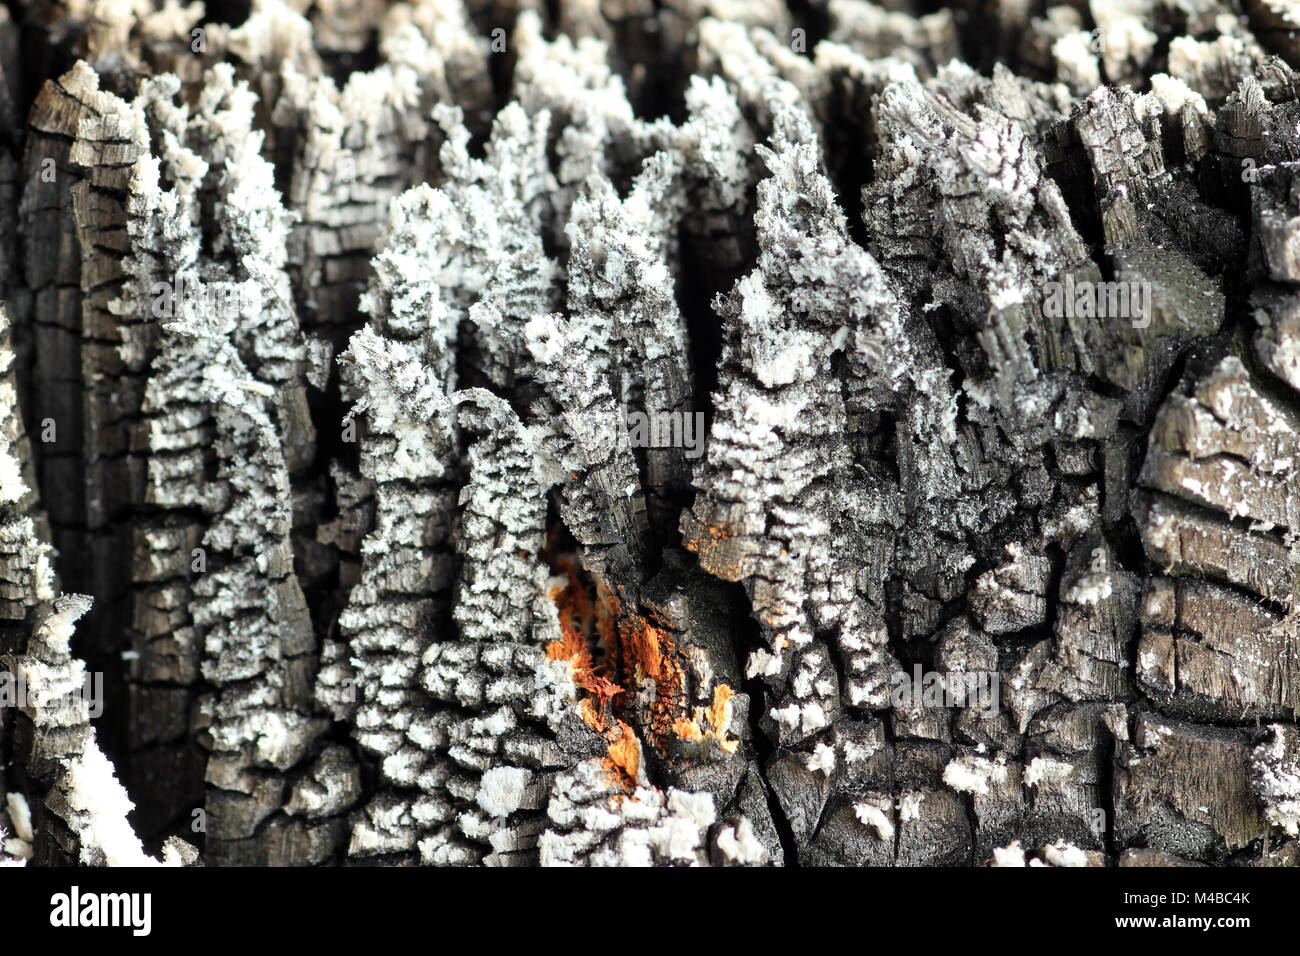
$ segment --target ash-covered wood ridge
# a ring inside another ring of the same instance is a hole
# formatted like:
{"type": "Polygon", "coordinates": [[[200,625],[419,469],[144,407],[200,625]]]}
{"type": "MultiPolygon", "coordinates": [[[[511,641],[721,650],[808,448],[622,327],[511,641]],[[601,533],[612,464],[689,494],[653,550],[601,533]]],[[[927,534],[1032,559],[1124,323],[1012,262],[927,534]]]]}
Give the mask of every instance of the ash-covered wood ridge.
{"type": "Polygon", "coordinates": [[[249,10],[149,0],[21,0],[0,9],[0,859],[9,864],[462,865],[1297,865],[1300,843],[1300,24],[1284,0],[1098,0],[1065,4],[669,1],[263,0],[249,10]]]}

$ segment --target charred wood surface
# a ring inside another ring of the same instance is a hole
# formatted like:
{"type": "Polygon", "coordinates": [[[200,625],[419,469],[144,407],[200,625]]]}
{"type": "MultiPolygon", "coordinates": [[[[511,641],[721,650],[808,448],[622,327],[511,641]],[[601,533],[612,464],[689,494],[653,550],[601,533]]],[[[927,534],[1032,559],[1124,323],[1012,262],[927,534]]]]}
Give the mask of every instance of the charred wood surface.
{"type": "Polygon", "coordinates": [[[651,865],[1042,866],[1295,865],[1300,852],[1300,52],[1285,3],[1030,4],[817,2],[256,2],[238,23],[200,4],[23,1],[0,9],[0,787],[0,863],[19,865],[651,865]]]}

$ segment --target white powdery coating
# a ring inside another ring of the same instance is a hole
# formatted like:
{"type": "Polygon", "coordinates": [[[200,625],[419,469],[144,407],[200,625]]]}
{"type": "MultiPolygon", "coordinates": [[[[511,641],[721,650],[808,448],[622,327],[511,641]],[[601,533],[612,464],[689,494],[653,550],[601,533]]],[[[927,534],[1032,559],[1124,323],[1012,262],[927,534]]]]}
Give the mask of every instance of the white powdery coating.
{"type": "Polygon", "coordinates": [[[721,77],[715,76],[707,80],[699,76],[692,76],[684,98],[691,119],[677,131],[677,145],[689,167],[701,167],[708,172],[708,187],[714,194],[719,206],[738,207],[743,203],[749,176],[746,160],[753,150],[752,135],[736,101],[721,77]]]}
{"type": "Polygon", "coordinates": [[[156,866],[160,863],[144,853],[141,842],[132,829],[127,817],[133,806],[115,775],[113,768],[92,738],[83,753],[71,761],[66,770],[69,804],[74,810],[86,815],[88,825],[79,833],[82,845],[81,858],[83,863],[95,863],[94,850],[102,851],[108,866],[156,866]]]}
{"type": "Polygon", "coordinates": [[[925,797],[924,793],[920,791],[910,791],[902,795],[898,801],[898,818],[901,823],[920,818],[920,809],[925,797]]]}
{"type": "Polygon", "coordinates": [[[24,795],[16,792],[6,793],[6,803],[9,817],[18,838],[24,841],[31,842],[34,838],[33,834],[30,808],[24,795]]]}
{"type": "Polygon", "coordinates": [[[564,347],[564,337],[556,317],[551,314],[537,314],[525,326],[525,341],[535,361],[544,364],[553,364],[560,358],[564,347]]]}
{"type": "Polygon", "coordinates": [[[522,357],[520,329],[527,318],[552,307],[554,263],[544,254],[540,214],[554,186],[544,159],[550,113],[528,116],[518,104],[507,105],[495,119],[483,161],[469,156],[470,136],[459,109],[438,102],[431,115],[446,135],[438,155],[447,181],[437,189],[421,184],[392,201],[385,239],[373,262],[376,274],[360,304],[388,331],[402,338],[421,338],[425,354],[421,357],[448,386],[454,379],[453,347],[459,323],[467,319],[473,327],[490,381],[505,388],[522,357]]]}
{"type": "Polygon", "coordinates": [[[889,807],[889,799],[885,798],[883,804],[868,802],[859,802],[854,804],[854,813],[858,820],[864,824],[873,828],[881,840],[886,841],[892,840],[895,830],[893,823],[885,812],[889,807]]]}
{"type": "MultiPolygon", "coordinates": [[[[538,666],[534,676],[533,714],[553,726],[557,725],[579,693],[574,678],[574,669],[569,661],[544,659],[538,666]]],[[[555,605],[544,597],[538,599],[539,613],[555,615],[555,605]]],[[[557,617],[554,623],[555,630],[559,629],[557,617]]]]}
{"type": "Polygon", "coordinates": [[[1054,844],[1043,847],[1041,854],[1048,864],[1059,867],[1088,867],[1088,858],[1084,850],[1058,839],[1058,841],[1054,844]]]}
{"type": "Polygon", "coordinates": [[[192,40],[191,28],[204,20],[204,5],[200,2],[193,2],[185,6],[174,0],[155,11],[151,11],[152,5],[135,4],[137,20],[136,26],[142,34],[155,43],[162,43],[179,40],[188,45],[192,40]]]}
{"type": "Polygon", "coordinates": [[[1007,779],[1007,768],[1001,757],[996,763],[979,757],[963,756],[952,761],[946,766],[943,775],[943,782],[958,792],[968,792],[978,795],[986,795],[989,791],[990,780],[1000,783],[1007,779]]]}
{"type": "Polygon", "coordinates": [[[993,853],[993,866],[1010,868],[1026,866],[1025,855],[1018,840],[1012,841],[1010,845],[1004,848],[994,848],[993,853]]]}
{"type": "Polygon", "coordinates": [[[377,335],[369,325],[355,333],[340,361],[350,362],[368,387],[360,405],[369,413],[372,430],[393,436],[396,443],[394,451],[380,462],[383,469],[374,476],[380,481],[403,480],[416,481],[442,475],[444,454],[437,437],[447,432],[448,402],[442,386],[403,344],[377,335]]]}
{"type": "Polygon", "coordinates": [[[1185,105],[1190,105],[1200,116],[1209,116],[1209,111],[1204,97],[1190,88],[1184,81],[1160,72],[1151,77],[1151,92],[1169,114],[1177,115],[1185,105]]]}
{"type": "Polygon", "coordinates": [[[532,774],[526,769],[516,767],[504,766],[487,770],[482,776],[476,799],[479,806],[486,812],[495,817],[506,817],[521,806],[527,788],[532,780],[532,774]]]}
{"type": "Polygon", "coordinates": [[[768,861],[768,852],[755,836],[752,826],[748,818],[742,818],[736,825],[726,827],[718,833],[716,845],[724,861],[738,865],[755,866],[765,865],[768,861]]]}
{"type": "Polygon", "coordinates": [[[855,764],[864,763],[870,759],[878,750],[869,743],[861,743],[850,740],[845,740],[842,745],[842,751],[847,764],[855,764]]]}
{"type": "Polygon", "coordinates": [[[812,702],[802,705],[793,702],[782,708],[772,708],[769,713],[777,723],[784,727],[801,730],[806,736],[828,725],[828,721],[824,709],[818,702],[812,702]]]}
{"type": "MultiPolygon", "coordinates": [[[[813,359],[818,343],[809,336],[802,336],[795,332],[772,331],[768,348],[756,353],[751,367],[756,378],[767,388],[790,384],[798,380],[807,378],[817,366],[813,359]]],[[[737,284],[737,292],[741,299],[746,320],[759,329],[778,328],[782,318],[780,306],[772,297],[758,274],[752,273],[741,278],[737,284]]],[[[774,406],[767,406],[766,418],[776,424],[784,424],[778,414],[784,409],[774,406]]]]}
{"type": "Polygon", "coordinates": [[[247,62],[269,64],[282,60],[293,51],[310,49],[312,45],[312,27],[310,21],[281,2],[268,0],[257,5],[245,23],[230,32],[228,48],[247,62]]]}
{"type": "Polygon", "coordinates": [[[779,673],[782,666],[783,660],[781,652],[774,654],[767,650],[761,648],[752,652],[747,660],[745,673],[747,678],[752,678],[756,676],[773,676],[779,673]]]}
{"type": "Polygon", "coordinates": [[[663,855],[671,859],[686,862],[694,860],[701,841],[702,832],[712,825],[716,816],[712,793],[690,793],[670,789],[667,804],[670,816],[659,826],[651,830],[651,844],[663,855]]]}
{"type": "Polygon", "coordinates": [[[1042,783],[1058,783],[1068,778],[1074,769],[1073,765],[1048,758],[1036,757],[1027,766],[1023,778],[1025,786],[1035,787],[1042,783]]]}
{"type": "Polygon", "coordinates": [[[581,119],[573,124],[574,142],[561,145],[561,185],[582,181],[594,169],[604,165],[604,146],[613,139],[629,138],[641,135],[641,125],[627,99],[622,80],[609,66],[606,43],[594,37],[583,37],[575,41],[560,33],[552,43],[544,39],[542,21],[535,10],[525,9],[518,14],[512,39],[512,51],[517,54],[514,80],[516,97],[530,115],[544,110],[581,119]]]}
{"type": "MultiPolygon", "coordinates": [[[[0,539],[4,544],[6,553],[24,564],[21,588],[30,592],[24,601],[47,600],[53,597],[53,574],[49,561],[49,547],[39,540],[31,517],[18,513],[0,522],[0,539]]],[[[15,449],[6,434],[0,432],[0,505],[10,506],[19,502],[29,491],[22,475],[22,466],[15,449]]],[[[17,422],[20,418],[17,395],[12,379],[14,355],[10,347],[0,349],[0,417],[17,422]]],[[[0,305],[0,335],[7,336],[10,324],[6,310],[0,305]]]]}
{"type": "Polygon", "coordinates": [[[1096,605],[1112,596],[1113,590],[1110,574],[1095,575],[1091,574],[1083,577],[1069,588],[1064,598],[1067,602],[1079,605],[1096,605]]]}
{"type": "MultiPolygon", "coordinates": [[[[55,787],[66,801],[68,812],[60,811],[81,847],[81,863],[129,866],[157,865],[157,861],[146,856],[126,817],[133,806],[115,777],[113,767],[97,746],[93,730],[89,728],[89,704],[79,692],[86,671],[83,662],[70,656],[68,649],[75,623],[92,605],[89,596],[63,595],[55,601],[54,610],[36,625],[22,666],[33,704],[31,715],[39,738],[56,736],[78,728],[73,738],[81,749],[70,753],[59,750],[66,762],[55,787]]],[[[19,793],[6,794],[8,812],[18,833],[32,836],[29,806],[19,793]]],[[[28,842],[20,837],[5,849],[16,856],[25,856],[28,842]]]]}
{"type": "Polygon", "coordinates": [[[1118,82],[1126,72],[1125,65],[1129,61],[1139,65],[1145,63],[1153,51],[1158,39],[1143,23],[1147,11],[1144,0],[1106,0],[1106,3],[1090,3],[1090,9],[1097,24],[1102,56],[1109,79],[1113,82],[1118,82]]]}
{"type": "Polygon", "coordinates": [[[26,493],[27,489],[22,479],[20,465],[6,446],[0,453],[0,502],[9,503],[17,501],[26,493]]]}
{"type": "MultiPolygon", "coordinates": [[[[8,836],[3,826],[0,824],[0,867],[23,867],[32,854],[32,846],[28,841],[16,836],[12,837],[8,836]]],[[[26,808],[26,803],[23,799],[23,807],[26,808]]],[[[13,812],[11,808],[10,813],[12,818],[13,812]]],[[[10,793],[10,797],[16,796],[10,793]]]]}
{"type": "Polygon", "coordinates": [[[1176,77],[1196,77],[1204,71],[1207,64],[1220,57],[1230,62],[1236,62],[1249,55],[1247,44],[1239,37],[1222,35],[1212,41],[1202,42],[1191,36],[1175,36],[1170,42],[1167,57],[1167,72],[1176,77]]]}
{"type": "Polygon", "coordinates": [[[1294,728],[1274,723],[1270,728],[1273,734],[1272,739],[1261,744],[1254,750],[1255,787],[1265,806],[1264,815],[1269,823],[1280,828],[1291,837],[1300,836],[1300,735],[1294,728]]]}
{"type": "Polygon", "coordinates": [[[820,772],[828,776],[832,773],[835,767],[835,750],[825,743],[819,743],[815,749],[813,754],[808,757],[805,764],[808,770],[815,772],[820,772]]]}
{"type": "MultiPolygon", "coordinates": [[[[552,825],[538,837],[539,861],[542,866],[647,866],[657,864],[707,865],[708,830],[717,821],[713,795],[670,789],[667,794],[646,785],[637,786],[629,795],[613,784],[603,760],[591,758],[556,776],[546,814],[552,825]]],[[[737,855],[754,856],[741,848],[750,841],[743,831],[737,829],[728,845],[737,855]]],[[[646,779],[643,767],[638,776],[646,779]]]]}

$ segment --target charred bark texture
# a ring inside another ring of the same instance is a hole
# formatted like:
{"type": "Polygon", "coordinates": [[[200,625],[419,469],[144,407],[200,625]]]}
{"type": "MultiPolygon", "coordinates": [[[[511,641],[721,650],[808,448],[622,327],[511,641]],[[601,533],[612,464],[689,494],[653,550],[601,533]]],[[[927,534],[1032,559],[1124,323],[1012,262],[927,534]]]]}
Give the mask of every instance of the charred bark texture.
{"type": "Polygon", "coordinates": [[[1300,48],[1282,2],[1018,4],[631,2],[488,3],[475,0],[255,3],[243,23],[211,21],[201,4],[29,1],[0,8],[0,839],[0,863],[112,865],[1296,865],[1300,843],[1300,48]]]}

